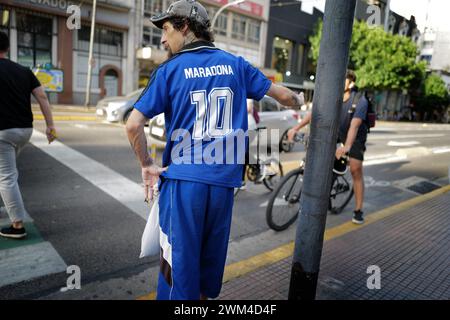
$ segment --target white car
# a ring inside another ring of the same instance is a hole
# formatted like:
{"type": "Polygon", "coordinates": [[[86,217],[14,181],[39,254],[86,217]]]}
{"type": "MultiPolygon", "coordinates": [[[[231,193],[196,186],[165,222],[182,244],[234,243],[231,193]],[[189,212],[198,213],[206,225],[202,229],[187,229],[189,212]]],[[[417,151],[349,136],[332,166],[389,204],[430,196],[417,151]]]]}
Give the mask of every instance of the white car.
{"type": "Polygon", "coordinates": [[[108,97],[98,101],[96,108],[96,113],[98,118],[103,119],[109,122],[119,122],[126,123],[127,120],[133,108],[134,104],[140,96],[144,88],[138,89],[125,96],[108,97]]]}
{"type": "MultiPolygon", "coordinates": [[[[258,112],[260,120],[257,126],[260,127],[265,127],[269,130],[274,129],[279,129],[279,145],[280,151],[288,152],[292,150],[294,143],[287,142],[287,131],[298,123],[299,116],[297,112],[291,109],[288,109],[269,96],[265,96],[259,101],[254,101],[254,106],[258,112]]],[[[160,148],[164,148],[166,143],[166,136],[164,115],[160,114],[149,121],[149,144],[153,144],[160,148]]]]}

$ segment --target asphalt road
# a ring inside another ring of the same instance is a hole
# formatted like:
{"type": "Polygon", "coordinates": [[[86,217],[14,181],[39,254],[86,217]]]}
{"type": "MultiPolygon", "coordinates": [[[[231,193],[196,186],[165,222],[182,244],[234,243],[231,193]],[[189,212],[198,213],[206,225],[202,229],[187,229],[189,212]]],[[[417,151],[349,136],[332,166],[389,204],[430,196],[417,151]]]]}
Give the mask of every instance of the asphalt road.
{"type": "MultiPolygon", "coordinates": [[[[17,247],[0,239],[0,268],[0,289],[0,299],[32,298],[57,298],[104,299],[109,298],[134,299],[155,289],[147,270],[156,270],[158,263],[156,257],[139,259],[141,236],[145,226],[144,216],[148,210],[139,194],[140,172],[138,164],[128,142],[122,125],[93,122],[67,121],[57,123],[60,144],[46,146],[37,132],[33,141],[23,151],[19,159],[20,185],[27,208],[31,217],[30,226],[36,229],[36,242],[47,245],[49,254],[36,257],[37,252],[25,253],[20,251],[29,266],[23,267],[23,263],[14,268],[4,262],[20,249],[37,244],[32,243],[17,247]],[[68,275],[64,268],[71,265],[80,266],[84,291],[65,293],[59,290],[65,286],[68,275]],[[32,263],[49,266],[38,273],[32,263]]],[[[365,213],[369,214],[419,194],[407,187],[422,181],[428,181],[437,186],[449,183],[450,147],[450,125],[431,125],[383,123],[369,134],[366,157],[369,164],[365,169],[366,183],[365,213]]],[[[262,185],[249,185],[247,190],[240,192],[235,201],[228,263],[266,251],[293,240],[295,235],[295,225],[278,234],[268,229],[265,220],[265,207],[269,194],[262,185]]],[[[343,214],[336,216],[328,215],[327,228],[351,220],[351,203],[343,214]]],[[[281,154],[281,161],[297,161],[304,156],[304,148],[298,144],[290,154],[281,154]]],[[[35,127],[38,132],[44,132],[44,122],[36,120],[35,127]]],[[[0,217],[0,224],[7,224],[5,217],[0,217]]],[[[157,162],[161,157],[161,151],[157,152],[157,162]]]]}

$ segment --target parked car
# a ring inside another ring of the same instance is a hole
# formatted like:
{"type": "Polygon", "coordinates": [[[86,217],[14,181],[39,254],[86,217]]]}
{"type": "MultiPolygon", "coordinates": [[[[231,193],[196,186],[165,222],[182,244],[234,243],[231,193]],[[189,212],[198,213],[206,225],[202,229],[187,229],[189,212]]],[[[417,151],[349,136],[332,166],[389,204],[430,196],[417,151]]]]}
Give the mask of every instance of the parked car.
{"type": "Polygon", "coordinates": [[[254,106],[258,111],[260,119],[259,127],[266,127],[269,129],[278,129],[280,133],[279,147],[279,151],[290,152],[295,144],[287,141],[287,131],[298,123],[299,116],[297,112],[288,107],[283,106],[274,99],[268,96],[264,96],[260,101],[254,101],[254,106]]]}
{"type": "Polygon", "coordinates": [[[141,88],[125,96],[108,97],[98,101],[96,108],[96,113],[98,118],[104,119],[109,122],[119,122],[126,123],[127,120],[133,108],[134,103],[135,103],[145,88],[141,88]]]}
{"type": "MultiPolygon", "coordinates": [[[[269,96],[265,96],[259,101],[254,101],[254,107],[258,110],[260,121],[257,127],[265,127],[269,130],[274,129],[278,129],[280,133],[278,144],[279,144],[280,151],[288,152],[292,150],[294,143],[289,143],[287,140],[287,131],[298,123],[298,113],[281,105],[275,100],[269,96]]],[[[155,145],[160,148],[164,148],[166,143],[166,136],[164,115],[160,114],[149,121],[149,143],[155,145]]],[[[271,142],[269,136],[268,144],[271,142]]],[[[253,142],[255,143],[256,139],[253,142]]]]}

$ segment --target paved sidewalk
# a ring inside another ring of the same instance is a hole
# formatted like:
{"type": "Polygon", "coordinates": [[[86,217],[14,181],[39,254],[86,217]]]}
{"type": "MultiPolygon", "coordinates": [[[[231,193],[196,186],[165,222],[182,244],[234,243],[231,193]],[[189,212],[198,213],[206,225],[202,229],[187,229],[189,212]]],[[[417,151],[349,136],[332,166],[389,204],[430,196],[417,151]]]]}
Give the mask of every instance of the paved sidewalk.
{"type": "MultiPolygon", "coordinates": [[[[450,300],[450,185],[391,208],[396,212],[380,212],[379,219],[366,220],[366,224],[348,232],[343,233],[324,242],[317,294],[317,299],[323,300],[334,299],[368,299],[373,300],[384,299],[405,299],[412,300],[419,299],[450,300]],[[367,267],[377,265],[381,271],[381,288],[369,290],[367,286],[367,280],[373,273],[367,274],[367,267]]],[[[286,300],[288,293],[292,255],[279,261],[225,282],[219,299],[286,300]]]]}

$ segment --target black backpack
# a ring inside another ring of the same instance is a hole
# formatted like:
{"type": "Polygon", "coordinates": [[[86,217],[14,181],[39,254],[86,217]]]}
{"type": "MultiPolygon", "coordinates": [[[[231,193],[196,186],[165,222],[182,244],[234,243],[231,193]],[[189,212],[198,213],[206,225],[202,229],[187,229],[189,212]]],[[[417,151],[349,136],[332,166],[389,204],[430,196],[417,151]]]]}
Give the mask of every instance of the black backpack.
{"type": "Polygon", "coordinates": [[[357,92],[354,97],[352,103],[352,116],[355,111],[356,107],[358,104],[360,99],[364,96],[368,102],[368,107],[366,117],[364,121],[366,124],[368,133],[370,133],[370,128],[371,128],[375,127],[376,121],[376,112],[373,103],[373,99],[367,93],[367,91],[360,91],[362,92],[357,92]]]}

